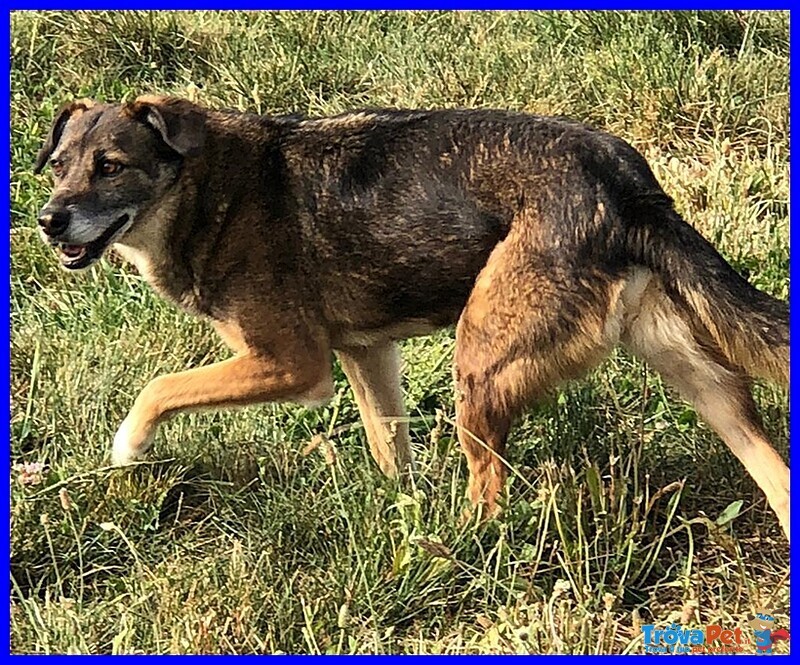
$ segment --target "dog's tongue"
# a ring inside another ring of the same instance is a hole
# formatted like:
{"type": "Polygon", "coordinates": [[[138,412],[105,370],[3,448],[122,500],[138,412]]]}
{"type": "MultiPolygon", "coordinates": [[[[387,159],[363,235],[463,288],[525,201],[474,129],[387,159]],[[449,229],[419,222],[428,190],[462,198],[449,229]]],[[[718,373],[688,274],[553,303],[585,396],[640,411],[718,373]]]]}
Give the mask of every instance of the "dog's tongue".
{"type": "Polygon", "coordinates": [[[73,258],[81,255],[85,248],[81,245],[62,245],[61,250],[67,257],[73,258]]]}

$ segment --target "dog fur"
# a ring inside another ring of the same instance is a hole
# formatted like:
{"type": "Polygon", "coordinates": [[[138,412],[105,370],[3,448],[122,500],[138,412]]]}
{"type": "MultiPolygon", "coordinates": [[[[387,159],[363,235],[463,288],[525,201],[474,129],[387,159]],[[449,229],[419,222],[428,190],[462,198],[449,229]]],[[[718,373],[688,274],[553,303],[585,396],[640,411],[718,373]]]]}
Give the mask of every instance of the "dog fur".
{"type": "Polygon", "coordinates": [[[269,117],[208,109],[178,98],[146,96],[126,104],[71,103],[59,113],[36,162],[37,173],[50,161],[56,174],[54,190],[39,219],[42,234],[68,269],[84,269],[112,245],[165,297],[211,322],[236,355],[219,363],[157,378],[144,388],[114,438],[113,461],[121,465],[139,458],[150,446],[159,423],[183,410],[285,400],[315,405],[332,395],[331,354],[335,352],[352,386],[372,454],[383,471],[392,476],[413,465],[401,389],[396,341],[456,323],[455,379],[458,436],[469,465],[468,498],[493,512],[506,477],[505,444],[512,422],[526,406],[563,381],[581,376],[621,343],[660,372],[718,433],[760,486],[789,537],[789,469],[767,440],[750,394],[751,376],[788,384],[789,350],[788,305],[753,288],[676,212],[642,156],[623,140],[568,120],[492,110],[364,111],[327,118],[269,117]]]}

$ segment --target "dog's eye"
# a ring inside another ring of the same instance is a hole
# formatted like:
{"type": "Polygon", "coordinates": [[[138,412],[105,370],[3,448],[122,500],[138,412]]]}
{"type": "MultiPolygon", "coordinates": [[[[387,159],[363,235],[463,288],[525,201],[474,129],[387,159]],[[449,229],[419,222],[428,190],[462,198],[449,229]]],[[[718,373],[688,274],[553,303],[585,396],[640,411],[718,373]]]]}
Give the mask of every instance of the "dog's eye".
{"type": "Polygon", "coordinates": [[[110,177],[114,176],[118,174],[124,169],[124,165],[118,162],[110,160],[102,160],[99,165],[99,171],[103,177],[110,177]]]}
{"type": "Polygon", "coordinates": [[[60,178],[63,174],[64,169],[63,162],[53,159],[50,163],[52,171],[56,178],[60,178]]]}

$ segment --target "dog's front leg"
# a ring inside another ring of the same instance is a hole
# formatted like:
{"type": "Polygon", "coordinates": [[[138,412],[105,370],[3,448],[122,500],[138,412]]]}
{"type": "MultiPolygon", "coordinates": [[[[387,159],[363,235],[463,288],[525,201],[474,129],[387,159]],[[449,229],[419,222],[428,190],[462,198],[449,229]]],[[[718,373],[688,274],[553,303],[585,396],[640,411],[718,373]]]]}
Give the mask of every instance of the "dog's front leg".
{"type": "Polygon", "coordinates": [[[304,362],[278,363],[274,358],[252,353],[247,353],[228,360],[208,366],[159,377],[150,382],[140,394],[114,437],[112,461],[116,465],[123,465],[137,460],[151,445],[159,423],[180,412],[191,409],[236,406],[275,401],[320,402],[331,396],[333,391],[329,360],[322,354],[314,363],[307,354],[304,362]]]}
{"type": "Polygon", "coordinates": [[[357,347],[336,350],[342,368],[350,383],[364,426],[367,440],[373,457],[383,472],[391,478],[413,469],[413,460],[410,446],[408,417],[403,403],[398,349],[393,341],[377,343],[369,347],[357,347]]]}

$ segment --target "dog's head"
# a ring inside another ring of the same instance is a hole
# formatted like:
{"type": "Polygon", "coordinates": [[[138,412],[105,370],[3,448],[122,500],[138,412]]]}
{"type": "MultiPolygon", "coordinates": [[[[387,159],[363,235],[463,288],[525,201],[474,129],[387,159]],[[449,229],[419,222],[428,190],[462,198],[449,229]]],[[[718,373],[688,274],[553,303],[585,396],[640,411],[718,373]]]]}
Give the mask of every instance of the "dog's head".
{"type": "Polygon", "coordinates": [[[115,105],[97,104],[87,99],[73,102],[60,110],[38,155],[34,170],[37,174],[49,163],[53,172],[54,186],[51,197],[39,214],[38,223],[43,240],[57,249],[62,266],[71,270],[86,268],[98,259],[109,245],[121,240],[149,210],[154,208],[178,179],[186,159],[196,157],[202,150],[205,138],[205,113],[201,108],[183,99],[145,96],[127,104],[115,105]]]}

